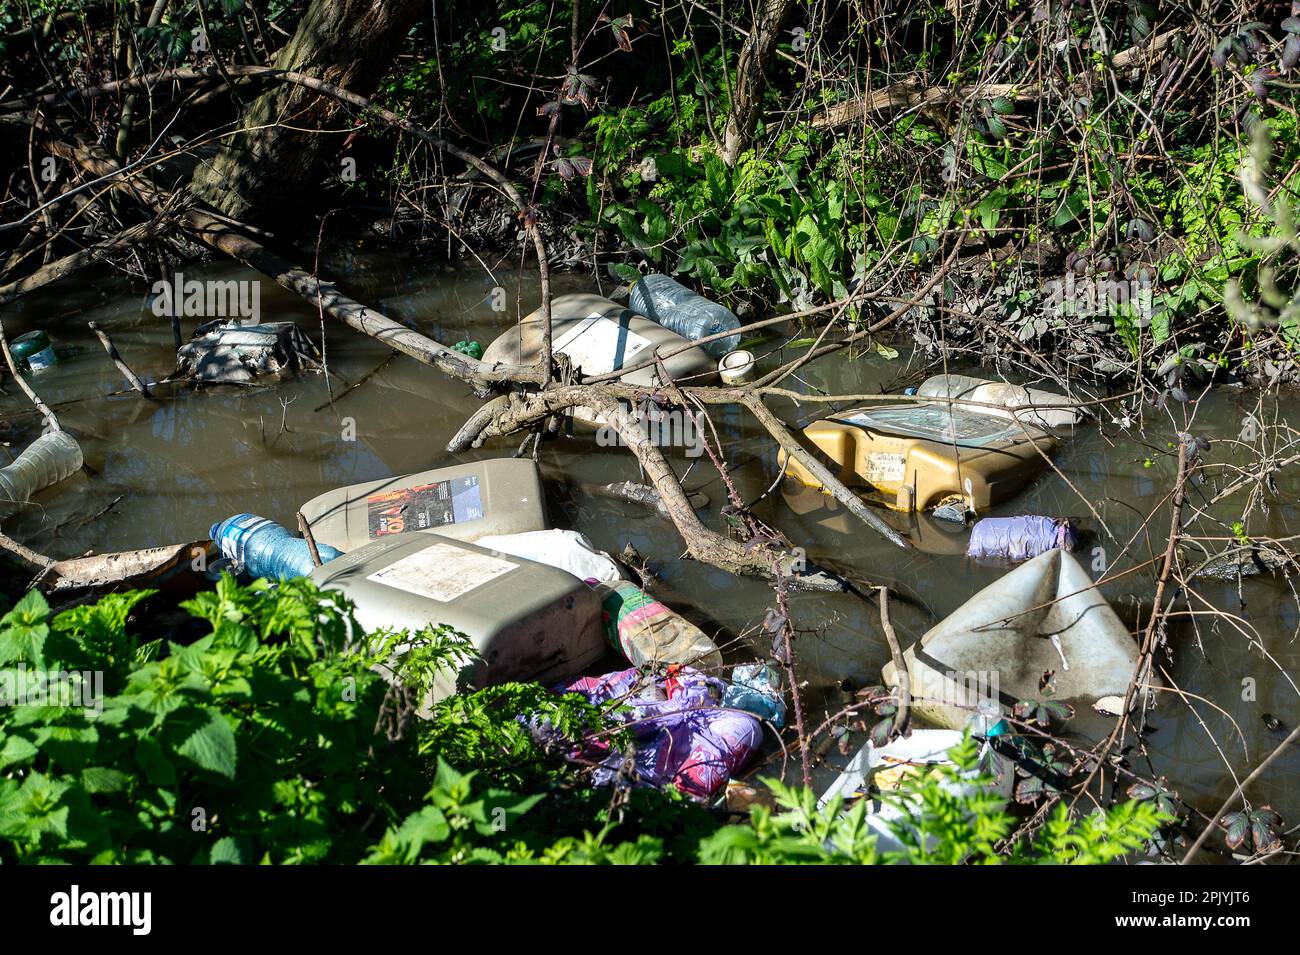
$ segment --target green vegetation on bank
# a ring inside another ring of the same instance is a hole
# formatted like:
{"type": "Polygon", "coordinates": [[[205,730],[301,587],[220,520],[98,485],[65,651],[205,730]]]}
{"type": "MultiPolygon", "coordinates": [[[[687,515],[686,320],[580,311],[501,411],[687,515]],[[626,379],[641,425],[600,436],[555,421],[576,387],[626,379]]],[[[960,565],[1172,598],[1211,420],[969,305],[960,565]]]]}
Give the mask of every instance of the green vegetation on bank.
{"type": "Polygon", "coordinates": [[[554,695],[535,685],[505,685],[442,701],[428,720],[412,719],[411,704],[438,665],[465,651],[456,635],[426,630],[424,647],[396,663],[406,689],[395,688],[373,669],[399,642],[393,634],[361,635],[347,605],[304,580],[240,587],[227,577],[183,606],[193,618],[182,642],[132,614],[149,592],[118,593],[53,615],[39,592],[30,592],[0,620],[0,685],[15,705],[0,706],[0,862],[191,863],[623,863],[1103,862],[1138,850],[1169,817],[1148,800],[1070,817],[1062,803],[1042,825],[1026,835],[996,797],[954,780],[976,768],[977,749],[971,740],[954,751],[955,768],[908,782],[900,794],[912,807],[898,830],[906,851],[878,856],[862,802],[843,814],[838,801],[818,812],[813,793],[772,783],[780,814],[758,805],[740,825],[667,793],[594,791],[550,749],[534,742],[525,721],[542,718],[569,739],[601,727],[601,715],[580,697],[554,695]],[[42,673],[86,674],[89,706],[32,694],[42,673]]]}

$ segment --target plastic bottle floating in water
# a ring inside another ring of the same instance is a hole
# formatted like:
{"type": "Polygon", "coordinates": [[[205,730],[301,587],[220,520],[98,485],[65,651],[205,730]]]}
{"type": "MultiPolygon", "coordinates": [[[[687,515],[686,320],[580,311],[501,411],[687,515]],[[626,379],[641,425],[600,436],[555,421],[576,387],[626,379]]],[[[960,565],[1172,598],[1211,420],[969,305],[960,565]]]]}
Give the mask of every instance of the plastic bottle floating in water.
{"type": "MultiPolygon", "coordinates": [[[[275,522],[252,514],[239,514],[213,525],[210,536],[223,556],[245,570],[249,575],[270,580],[282,580],[309,575],[315,567],[307,541],[297,537],[275,522]]],[[[326,544],[318,544],[317,548],[322,564],[341,556],[342,552],[326,544]]]]}
{"type": "Polygon", "coordinates": [[[27,501],[42,489],[62,481],[80,469],[83,462],[82,451],[76,440],[68,432],[56,431],[41,436],[25,449],[14,462],[0,469],[0,513],[10,510],[27,501]]]}
{"type": "MultiPolygon", "coordinates": [[[[643,277],[632,286],[629,295],[630,308],[689,340],[695,341],[716,334],[731,331],[740,327],[740,320],[728,309],[699,295],[667,276],[653,273],[643,277]]],[[[700,346],[712,356],[718,358],[737,348],[740,340],[739,334],[730,336],[700,346]]]]}

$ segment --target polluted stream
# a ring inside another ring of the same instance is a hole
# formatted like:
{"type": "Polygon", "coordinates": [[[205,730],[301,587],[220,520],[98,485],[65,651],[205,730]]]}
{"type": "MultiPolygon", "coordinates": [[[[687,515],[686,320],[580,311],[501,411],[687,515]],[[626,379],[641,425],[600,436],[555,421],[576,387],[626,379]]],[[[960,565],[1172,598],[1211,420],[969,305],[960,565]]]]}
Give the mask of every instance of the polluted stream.
{"type": "MultiPolygon", "coordinates": [[[[83,448],[87,467],[6,521],[10,536],[55,559],[206,539],[212,524],[236,513],[253,512],[292,528],[301,504],[323,492],[358,482],[514,453],[522,434],[452,457],[444,446],[481,402],[463,385],[327,318],[323,351],[330,377],[312,371],[249,387],[159,388],[156,402],[132,392],[86,324],[98,322],[134,371],[150,383],[166,377],[177,364],[170,324],[155,314],[141,284],[101,273],[33,293],[3,309],[9,339],[39,326],[52,334],[61,361],[29,379],[83,448]]],[[[1192,615],[1175,613],[1168,621],[1169,649],[1156,659],[1165,676],[1141,752],[1128,753],[1134,772],[1164,778],[1189,803],[1211,814],[1300,718],[1293,676],[1300,662],[1297,602],[1287,579],[1263,576],[1239,580],[1196,579],[1192,615]]],[[[895,590],[889,609],[903,649],[1012,566],[965,557],[969,529],[924,517],[889,516],[918,546],[908,552],[894,547],[828,497],[781,480],[775,444],[741,408],[711,408],[712,425],[739,492],[759,516],[815,561],[895,590]]],[[[1122,573],[1163,553],[1169,529],[1168,495],[1177,471],[1171,414],[1147,406],[1144,432],[1120,427],[1109,410],[1072,429],[1053,456],[1055,466],[983,516],[1035,514],[1076,519],[1084,534],[1077,558],[1094,579],[1121,574],[1100,588],[1129,630],[1140,634],[1149,619],[1156,578],[1152,567],[1122,573]]],[[[541,445],[539,457],[551,526],[578,530],[616,557],[630,544],[656,574],[652,593],[714,636],[729,663],[768,657],[771,639],[761,625],[775,598],[770,586],[681,558],[685,547],[670,522],[639,505],[593,495],[592,486],[641,479],[635,457],[582,428],[541,445]]],[[[353,297],[446,344],[468,338],[486,345],[541,301],[536,273],[436,268],[384,256],[346,256],[330,266],[353,297]]],[[[847,594],[794,593],[789,603],[808,725],[815,726],[851,702],[853,690],[881,683],[880,669],[890,658],[876,605],[847,594]]],[[[906,350],[893,362],[873,353],[821,359],[784,384],[793,390],[829,394],[897,393],[925,375],[906,350]]],[[[1259,412],[1250,390],[1218,388],[1201,398],[1192,432],[1211,441],[1205,461],[1248,464],[1242,424],[1259,412]]],[[[1275,475],[1276,487],[1250,516],[1250,534],[1283,539],[1300,533],[1300,471],[1294,466],[1275,475]]],[[[687,488],[710,498],[700,516],[722,531],[728,491],[707,458],[673,449],[670,458],[687,488]]],[[[40,434],[40,419],[11,381],[0,398],[0,433],[10,459],[40,434]]],[[[1250,790],[1251,799],[1293,818],[1300,805],[1291,783],[1300,765],[1294,746],[1250,790]]],[[[259,302],[263,321],[291,320],[319,343],[322,317],[310,305],[262,278],[259,302]]],[[[781,400],[770,406],[798,428],[843,406],[781,400]]],[[[784,757],[769,735],[765,758],[745,774],[799,776],[797,756],[784,757]]],[[[823,746],[814,782],[820,792],[848,761],[841,746],[823,746]]],[[[186,278],[256,280],[262,277],[230,266],[191,265],[186,278]]],[[[1300,400],[1265,398],[1262,420],[1300,420],[1300,400]]],[[[589,275],[555,275],[552,294],[601,291],[589,275]]],[[[798,354],[775,336],[757,348],[764,369],[798,354]]],[[[1243,492],[1206,510],[1229,528],[1239,517],[1243,492]]],[[[1188,510],[1203,508],[1224,479],[1189,489],[1188,510]]],[[[866,737],[855,732],[847,752],[856,752],[866,737]]],[[[181,320],[186,340],[200,320],[181,320]]]]}

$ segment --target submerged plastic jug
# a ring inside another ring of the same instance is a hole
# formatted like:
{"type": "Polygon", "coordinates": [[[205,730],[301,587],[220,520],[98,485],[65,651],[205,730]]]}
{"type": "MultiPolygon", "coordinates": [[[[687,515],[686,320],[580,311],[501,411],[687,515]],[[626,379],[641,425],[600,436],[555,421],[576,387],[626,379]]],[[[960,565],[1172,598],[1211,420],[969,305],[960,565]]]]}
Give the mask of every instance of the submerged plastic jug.
{"type": "Polygon", "coordinates": [[[625,581],[606,583],[588,580],[601,597],[605,634],[610,644],[638,668],[668,665],[691,665],[701,670],[715,671],[722,666],[722,657],[715,643],[697,627],[668,607],[648,595],[635,584],[625,581]]]}
{"type": "Polygon", "coordinates": [[[355,617],[368,634],[383,627],[414,632],[443,623],[470,638],[478,658],[439,670],[423,703],[424,708],[466,686],[477,687],[514,680],[554,680],[579,672],[605,655],[598,597],[584,582],[561,570],[521,558],[494,553],[477,545],[428,534],[400,534],[370,543],[312,571],[312,580],[324,589],[337,590],[355,602],[355,617]]]}
{"type": "MultiPolygon", "coordinates": [[[[555,297],[551,302],[553,352],[565,354],[585,375],[603,374],[639,363],[651,357],[657,347],[661,353],[690,344],[686,339],[665,327],[606,298],[589,294],[572,294],[555,297]]],[[[540,309],[524,317],[517,327],[502,334],[484,352],[483,361],[522,364],[535,363],[540,349],[542,322],[540,309]]],[[[663,361],[670,376],[684,384],[708,384],[716,377],[716,364],[700,347],[688,347],[663,361]]],[[[622,381],[633,385],[654,386],[658,380],[658,370],[652,364],[620,376],[622,381]]]]}
{"type": "Polygon", "coordinates": [[[454,539],[472,541],[486,535],[512,534],[546,528],[543,493],[536,465],[529,459],[494,459],[365,482],[325,492],[300,507],[317,542],[325,542],[346,552],[386,536],[413,531],[431,532],[454,539]]]}
{"type": "Polygon", "coordinates": [[[14,462],[0,469],[0,514],[11,510],[17,505],[24,503],[41,490],[65,479],[81,468],[83,461],[82,452],[76,440],[68,432],[56,431],[42,435],[24,450],[14,462]]]}
{"type": "MultiPolygon", "coordinates": [[[[653,273],[640,278],[629,291],[629,307],[687,339],[694,341],[712,335],[740,328],[740,321],[730,310],[701,296],[665,275],[653,273]]],[[[740,337],[736,334],[700,346],[717,359],[739,347],[740,337]]]]}
{"type": "MultiPolygon", "coordinates": [[[[1136,672],[1143,687],[1159,685],[1148,660],[1138,673],[1139,649],[1127,626],[1121,621],[1079,562],[1068,552],[1055,547],[1016,568],[972,597],[905,651],[902,658],[909,674],[914,715],[944,728],[961,729],[970,718],[973,705],[982,710],[987,701],[1005,710],[1014,701],[1038,698],[1041,675],[1048,671],[1055,672],[1055,699],[1075,706],[1076,716],[1069,726],[1089,735],[1098,722],[1090,716],[1093,703],[1116,695],[1122,700],[1136,672]]],[[[900,677],[892,661],[881,670],[886,684],[897,687],[900,677]]],[[[1148,691],[1135,692],[1132,702],[1137,706],[1148,691]]]]}
{"type": "MultiPolygon", "coordinates": [[[[271,580],[282,580],[309,575],[315,567],[307,541],[295,536],[276,522],[251,514],[239,514],[213,525],[210,536],[223,556],[241,567],[251,576],[271,580]]],[[[341,556],[341,551],[318,541],[316,549],[323,564],[341,556]]]]}
{"type": "MultiPolygon", "coordinates": [[[[838,466],[839,478],[847,484],[868,487],[879,502],[898,511],[927,510],[954,496],[962,498],[970,509],[980,511],[1012,495],[1047,466],[1045,459],[1057,446],[1056,438],[1035,427],[937,404],[878,406],[847,412],[809,424],[802,434],[838,466]]],[[[795,460],[782,453],[778,459],[787,472],[812,488],[820,483],[795,460]]]]}
{"type": "Polygon", "coordinates": [[[1018,416],[1021,421],[1047,428],[1061,428],[1075,425],[1083,417],[1079,411],[1068,408],[1035,407],[1041,405],[1062,405],[1070,401],[1065,396],[1042,390],[963,375],[937,375],[926,380],[917,390],[919,396],[954,398],[982,402],[1003,407],[964,406],[966,411],[1014,420],[1018,416]],[[1017,409],[1016,416],[1004,408],[1017,409]]]}

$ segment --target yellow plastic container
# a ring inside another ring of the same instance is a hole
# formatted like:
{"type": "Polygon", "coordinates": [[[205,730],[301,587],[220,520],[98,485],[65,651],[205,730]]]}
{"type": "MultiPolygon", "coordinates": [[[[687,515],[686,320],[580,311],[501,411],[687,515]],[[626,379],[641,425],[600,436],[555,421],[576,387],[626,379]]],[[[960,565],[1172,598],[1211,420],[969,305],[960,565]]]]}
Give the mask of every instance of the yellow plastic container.
{"type": "MultiPolygon", "coordinates": [[[[925,511],[956,495],[977,513],[1011,496],[1042,471],[1057,445],[1056,438],[1037,428],[936,403],[865,408],[814,422],[803,431],[805,439],[831,459],[831,470],[848,486],[865,487],[874,500],[897,511],[925,511]]],[[[801,464],[782,453],[780,461],[786,472],[810,487],[822,486],[801,464]]]]}

